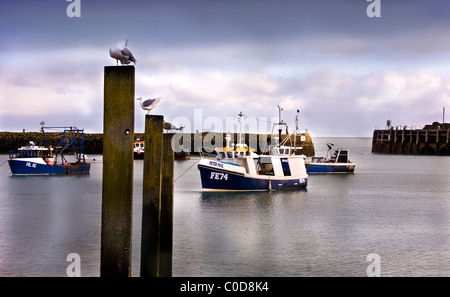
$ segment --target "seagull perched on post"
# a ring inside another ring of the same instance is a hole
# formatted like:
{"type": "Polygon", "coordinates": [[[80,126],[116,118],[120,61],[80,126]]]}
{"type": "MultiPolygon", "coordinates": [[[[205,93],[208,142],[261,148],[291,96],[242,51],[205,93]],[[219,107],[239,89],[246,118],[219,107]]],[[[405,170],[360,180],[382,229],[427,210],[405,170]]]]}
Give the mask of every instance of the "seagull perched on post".
{"type": "Polygon", "coordinates": [[[140,104],[141,108],[148,111],[147,114],[148,115],[151,110],[155,108],[162,98],[146,99],[142,98],[144,97],[140,97],[135,100],[140,100],[140,104]]]}
{"type": "Polygon", "coordinates": [[[122,65],[131,63],[132,61],[135,65],[137,61],[131,52],[126,46],[127,46],[128,39],[124,38],[123,40],[115,45],[111,46],[109,50],[110,56],[116,60],[117,66],[118,64],[119,59],[122,65]]]}

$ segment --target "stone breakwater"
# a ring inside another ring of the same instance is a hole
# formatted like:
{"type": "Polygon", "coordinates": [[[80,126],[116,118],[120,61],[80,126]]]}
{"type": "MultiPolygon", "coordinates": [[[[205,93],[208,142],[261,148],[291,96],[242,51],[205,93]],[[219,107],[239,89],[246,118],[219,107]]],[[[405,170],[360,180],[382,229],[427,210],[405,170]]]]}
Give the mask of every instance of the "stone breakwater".
{"type": "MultiPolygon", "coordinates": [[[[225,137],[227,133],[202,132],[204,133],[174,133],[173,146],[175,150],[179,150],[183,149],[188,150],[193,153],[198,153],[200,149],[207,152],[213,151],[214,147],[226,145],[225,137]]],[[[31,140],[37,145],[42,144],[42,134],[39,132],[0,132],[0,153],[6,153],[28,144],[31,140]]],[[[243,134],[243,142],[247,143],[259,153],[267,151],[268,145],[275,142],[275,135],[255,134],[243,134]]],[[[84,133],[85,154],[103,154],[103,133],[84,133]]],[[[295,146],[299,146],[304,148],[299,152],[309,157],[314,155],[315,151],[313,142],[309,133],[296,134],[295,146]]],[[[61,133],[55,132],[46,132],[46,137],[51,145],[56,146],[61,136],[61,133]]],[[[134,139],[144,140],[144,133],[134,133],[134,139]]],[[[238,134],[231,134],[232,138],[231,143],[237,143],[238,134]]],[[[295,137],[291,136],[292,145],[295,137]]],[[[291,145],[290,141],[287,141],[286,145],[291,145]]],[[[283,140],[287,135],[282,135],[283,140]]]]}
{"type": "Polygon", "coordinates": [[[400,154],[415,155],[425,155],[448,156],[450,155],[450,124],[440,124],[436,122],[431,125],[427,125],[421,129],[407,129],[406,127],[375,130],[373,133],[372,146],[372,152],[375,153],[400,154]]]}

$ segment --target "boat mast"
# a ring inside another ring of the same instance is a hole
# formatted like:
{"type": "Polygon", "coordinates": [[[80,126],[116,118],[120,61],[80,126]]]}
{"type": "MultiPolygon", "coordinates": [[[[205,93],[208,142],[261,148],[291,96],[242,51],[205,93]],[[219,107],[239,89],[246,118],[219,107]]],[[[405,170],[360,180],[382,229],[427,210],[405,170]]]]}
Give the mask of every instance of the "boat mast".
{"type": "Polygon", "coordinates": [[[300,112],[297,108],[297,114],[295,118],[295,130],[293,134],[294,134],[294,146],[293,144],[294,148],[296,146],[296,142],[298,130],[299,129],[298,126],[298,121],[299,123],[298,119],[299,113],[300,112]]]}
{"type": "Polygon", "coordinates": [[[282,139],[281,136],[282,128],[281,130],[281,125],[283,125],[283,123],[281,119],[281,111],[284,109],[278,105],[277,106],[279,110],[279,124],[278,122],[279,127],[278,132],[279,130],[279,135],[278,146],[280,147],[282,139]]]}
{"type": "Polygon", "coordinates": [[[239,137],[238,144],[242,144],[242,118],[244,115],[242,112],[242,111],[238,114],[239,118],[239,124],[240,128],[239,137]]]}

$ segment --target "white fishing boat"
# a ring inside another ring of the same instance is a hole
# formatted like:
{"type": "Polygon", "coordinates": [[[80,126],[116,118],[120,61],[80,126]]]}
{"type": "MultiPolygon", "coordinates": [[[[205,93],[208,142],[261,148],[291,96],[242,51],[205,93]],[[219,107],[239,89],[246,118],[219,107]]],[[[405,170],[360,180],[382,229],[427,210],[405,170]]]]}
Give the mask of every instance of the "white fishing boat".
{"type": "Polygon", "coordinates": [[[202,187],[204,191],[267,191],[287,189],[299,189],[307,187],[308,176],[305,165],[305,156],[292,154],[280,153],[280,147],[274,145],[270,149],[270,154],[264,155],[256,154],[254,150],[241,142],[241,135],[237,144],[233,145],[230,144],[231,137],[227,134],[226,141],[226,146],[215,148],[216,158],[208,158],[202,152],[198,167],[200,172],[202,187]]]}

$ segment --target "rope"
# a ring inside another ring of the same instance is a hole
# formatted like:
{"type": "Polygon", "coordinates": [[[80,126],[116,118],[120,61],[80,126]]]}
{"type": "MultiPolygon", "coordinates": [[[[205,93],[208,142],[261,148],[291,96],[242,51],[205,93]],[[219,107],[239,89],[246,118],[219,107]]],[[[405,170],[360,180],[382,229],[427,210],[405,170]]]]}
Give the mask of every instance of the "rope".
{"type": "MultiPolygon", "coordinates": [[[[6,175],[6,174],[8,171],[9,167],[7,166],[6,165],[4,172],[0,175],[6,175]]],[[[1,164],[0,163],[0,167],[7,163],[9,161],[7,160],[1,164]]]]}
{"type": "Polygon", "coordinates": [[[174,180],[174,183],[180,178],[190,169],[201,159],[199,159],[195,162],[186,170],[179,176],[174,180]]]}

